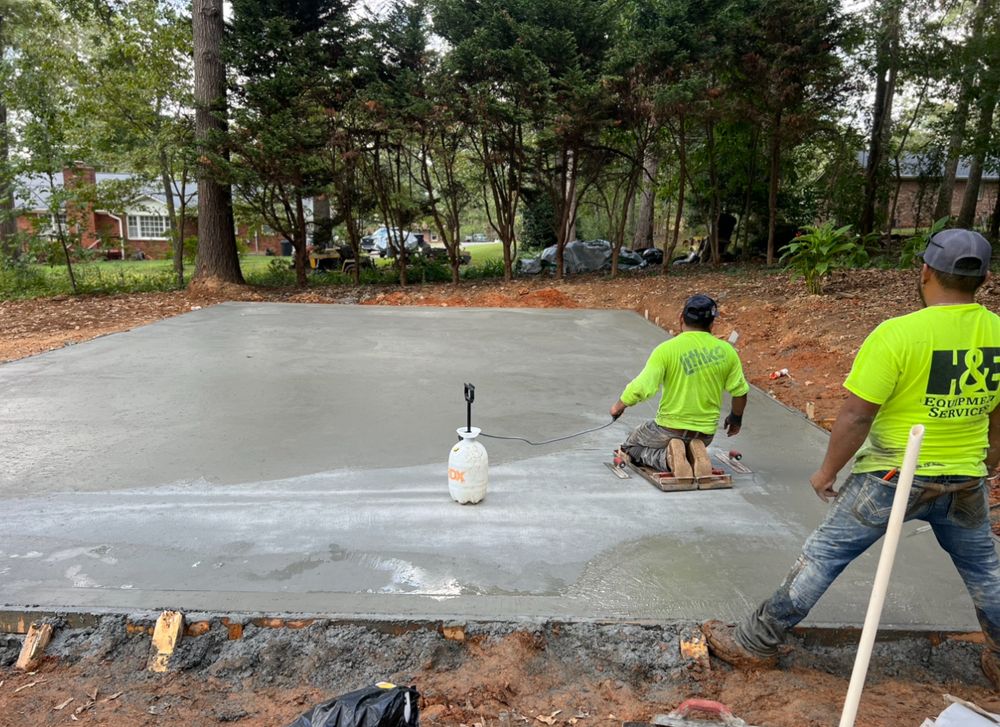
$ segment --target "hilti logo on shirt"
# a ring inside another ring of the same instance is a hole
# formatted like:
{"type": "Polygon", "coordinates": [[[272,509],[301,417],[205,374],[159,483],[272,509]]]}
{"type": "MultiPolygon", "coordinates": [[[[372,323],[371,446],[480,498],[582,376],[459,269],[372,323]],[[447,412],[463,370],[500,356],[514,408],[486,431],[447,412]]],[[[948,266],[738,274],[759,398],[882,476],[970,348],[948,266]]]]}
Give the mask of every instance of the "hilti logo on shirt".
{"type": "Polygon", "coordinates": [[[930,395],[967,395],[979,393],[994,392],[1000,388],[1000,347],[985,347],[965,350],[953,350],[933,351],[926,392],[930,395]]]}
{"type": "Polygon", "coordinates": [[[680,361],[683,370],[686,375],[691,375],[700,369],[719,362],[725,358],[725,351],[722,347],[704,348],[693,350],[681,356],[680,361]]]}

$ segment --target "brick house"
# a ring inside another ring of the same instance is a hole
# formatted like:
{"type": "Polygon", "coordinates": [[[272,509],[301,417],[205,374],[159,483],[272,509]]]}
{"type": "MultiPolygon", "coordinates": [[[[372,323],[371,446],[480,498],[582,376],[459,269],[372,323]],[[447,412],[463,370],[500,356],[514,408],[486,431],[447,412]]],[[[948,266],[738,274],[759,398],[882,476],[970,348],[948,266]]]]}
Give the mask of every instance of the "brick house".
{"type": "MultiPolygon", "coordinates": [[[[918,156],[908,155],[901,160],[897,204],[892,227],[898,229],[926,228],[933,224],[933,215],[937,200],[941,174],[941,168],[918,156]]],[[[978,194],[974,226],[981,229],[989,226],[990,218],[995,208],[1000,180],[996,171],[984,170],[978,194]]],[[[961,160],[958,166],[952,196],[951,213],[953,217],[959,214],[969,178],[969,160],[961,160]]],[[[859,162],[863,169],[868,155],[862,152],[859,156],[859,162]]],[[[896,193],[897,189],[893,188],[891,193],[896,193]]],[[[891,178],[895,180],[894,172],[891,178]]]]}
{"type": "MultiPolygon", "coordinates": [[[[60,221],[66,231],[78,237],[80,248],[103,252],[109,257],[131,257],[140,251],[147,258],[160,259],[172,256],[167,200],[162,185],[140,184],[138,192],[124,209],[103,209],[88,203],[81,207],[71,204],[61,204],[60,221]]],[[[19,232],[50,238],[57,234],[57,222],[50,205],[52,191],[48,177],[44,175],[27,175],[18,178],[15,184],[15,207],[18,211],[17,228],[19,232]]],[[[134,174],[97,172],[91,167],[78,163],[53,175],[51,186],[58,190],[63,188],[72,189],[86,186],[97,188],[117,182],[124,183],[136,179],[134,174]]],[[[244,224],[238,226],[237,234],[251,254],[264,254],[268,248],[280,252],[282,237],[266,229],[251,230],[244,224]]],[[[197,205],[196,184],[192,181],[186,191],[187,202],[184,238],[197,237],[197,205]]],[[[178,212],[182,201],[175,191],[174,202],[178,212]]]]}

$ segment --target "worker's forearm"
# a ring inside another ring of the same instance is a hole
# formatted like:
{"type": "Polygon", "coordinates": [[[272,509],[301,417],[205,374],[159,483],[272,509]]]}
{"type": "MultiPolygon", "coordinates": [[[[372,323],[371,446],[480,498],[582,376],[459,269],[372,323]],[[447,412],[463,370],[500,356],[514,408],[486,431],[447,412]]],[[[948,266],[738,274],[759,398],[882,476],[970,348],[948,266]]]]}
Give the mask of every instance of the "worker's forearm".
{"type": "Polygon", "coordinates": [[[736,415],[741,417],[745,410],[747,403],[748,396],[745,393],[744,395],[732,398],[731,407],[731,412],[736,415]]]}
{"type": "Polygon", "coordinates": [[[864,442],[870,430],[874,418],[842,411],[838,417],[832,430],[830,440],[822,466],[821,471],[832,477],[842,469],[855,454],[864,442]]]}

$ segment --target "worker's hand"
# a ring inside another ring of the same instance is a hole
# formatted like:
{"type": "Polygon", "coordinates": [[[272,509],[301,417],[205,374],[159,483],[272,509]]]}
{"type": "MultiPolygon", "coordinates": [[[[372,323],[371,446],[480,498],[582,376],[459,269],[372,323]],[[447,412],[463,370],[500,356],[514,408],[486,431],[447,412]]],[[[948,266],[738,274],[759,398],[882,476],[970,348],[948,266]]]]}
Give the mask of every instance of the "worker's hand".
{"type": "Polygon", "coordinates": [[[613,419],[618,419],[624,412],[627,407],[620,399],[610,408],[610,414],[613,419]]]}
{"type": "Polygon", "coordinates": [[[727,436],[734,436],[741,431],[742,421],[742,416],[738,416],[732,413],[730,413],[724,420],[724,426],[727,436]]]}
{"type": "Polygon", "coordinates": [[[822,470],[819,470],[810,477],[810,483],[819,498],[825,502],[830,502],[836,497],[838,493],[834,488],[836,481],[836,474],[831,476],[822,470]]]}

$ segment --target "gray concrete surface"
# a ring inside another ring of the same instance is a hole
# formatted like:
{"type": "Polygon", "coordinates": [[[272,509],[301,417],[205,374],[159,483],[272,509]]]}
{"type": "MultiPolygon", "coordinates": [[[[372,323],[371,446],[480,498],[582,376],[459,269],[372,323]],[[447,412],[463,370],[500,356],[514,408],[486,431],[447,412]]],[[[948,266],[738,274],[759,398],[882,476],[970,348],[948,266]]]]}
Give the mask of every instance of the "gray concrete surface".
{"type": "MultiPolygon", "coordinates": [[[[757,391],[752,392],[744,432],[730,443],[720,434],[719,448],[738,447],[755,474],[738,476],[733,490],[663,494],[641,479],[618,480],[602,464],[630,426],[653,414],[655,401],[632,409],[617,425],[569,442],[541,447],[486,440],[492,463],[490,493],[478,506],[459,506],[449,500],[445,465],[456,427],[464,423],[463,381],[477,384],[474,422],[488,432],[542,439],[602,424],[608,407],[665,333],[630,312],[515,310],[225,304],[0,367],[0,605],[21,606],[311,612],[338,616],[495,618],[670,619],[734,618],[773,591],[825,509],[806,483],[822,452],[827,434],[757,391]]],[[[900,626],[976,628],[971,602],[950,563],[926,532],[902,542],[883,623],[900,626]]],[[[811,616],[812,624],[861,623],[877,556],[877,548],[848,569],[811,616]]]]}

